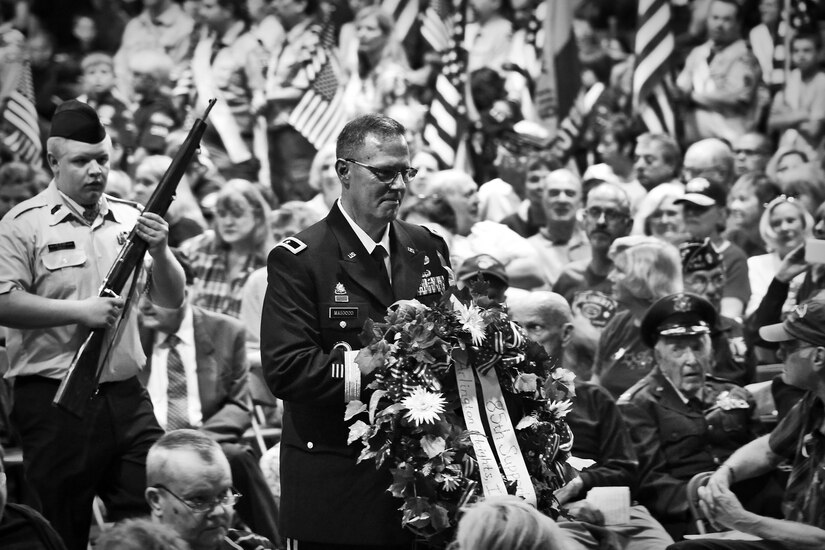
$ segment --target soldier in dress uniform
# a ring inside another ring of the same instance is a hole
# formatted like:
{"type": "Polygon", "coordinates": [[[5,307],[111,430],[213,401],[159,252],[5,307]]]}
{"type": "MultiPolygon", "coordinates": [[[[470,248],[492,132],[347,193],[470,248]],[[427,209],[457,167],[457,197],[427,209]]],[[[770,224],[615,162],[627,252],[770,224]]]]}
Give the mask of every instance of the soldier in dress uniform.
{"type": "MultiPolygon", "coordinates": [[[[638,498],[678,541],[686,531],[690,520],[686,487],[692,476],[701,472],[714,470],[740,446],[753,438],[750,422],[753,404],[752,397],[745,389],[730,382],[709,375],[712,359],[711,332],[717,321],[717,313],[709,301],[695,294],[680,292],[664,297],[653,304],[644,315],[640,326],[642,338],[654,351],[656,366],[649,374],[620,396],[618,405],[628,425],[640,463],[638,498]]],[[[748,488],[741,488],[746,499],[748,488]]]]}
{"type": "Polygon", "coordinates": [[[366,462],[357,465],[358,449],[348,445],[344,415],[346,402],[356,398],[368,403],[360,372],[354,359],[361,344],[358,336],[367,319],[383,320],[387,307],[397,300],[414,298],[431,305],[451,283],[448,249],[443,239],[424,228],[395,219],[407,185],[414,176],[403,126],[384,115],[365,115],[349,122],[338,136],[335,169],[342,186],[341,196],[324,220],[276,245],[268,258],[268,285],[263,307],[261,330],[262,364],[267,382],[274,395],[284,400],[281,466],[282,493],[280,525],[289,547],[310,550],[317,548],[409,548],[413,538],[401,528],[400,504],[386,490],[392,480],[389,472],[366,462]]]}

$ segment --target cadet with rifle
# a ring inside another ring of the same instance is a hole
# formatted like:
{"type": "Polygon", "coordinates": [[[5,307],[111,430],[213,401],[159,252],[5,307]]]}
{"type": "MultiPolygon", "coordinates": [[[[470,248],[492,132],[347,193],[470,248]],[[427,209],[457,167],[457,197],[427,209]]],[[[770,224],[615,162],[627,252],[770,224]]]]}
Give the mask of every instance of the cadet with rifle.
{"type": "MultiPolygon", "coordinates": [[[[138,205],[105,195],[112,143],[93,108],[74,99],[60,105],[54,114],[46,155],[55,178],[44,192],[12,209],[0,223],[0,324],[10,328],[7,343],[11,367],[7,376],[14,378],[14,406],[11,420],[21,436],[27,477],[40,500],[39,508],[63,538],[68,549],[86,549],[94,495],[103,498],[110,521],[149,513],[144,500],[146,452],[163,431],[157,424],[149,397],[136,376],[145,361],[139,340],[136,308],[130,306],[136,294],[148,287],[148,297],[160,307],[178,308],[184,298],[184,274],[167,245],[168,224],[161,218],[165,210],[141,212],[138,205]],[[92,373],[78,391],[72,387],[72,407],[52,407],[58,388],[91,334],[99,335],[92,373]],[[148,286],[142,255],[129,266],[120,291],[100,287],[122,250],[137,245],[152,257],[151,282],[148,286]]],[[[170,197],[178,181],[168,181],[170,197]]]]}

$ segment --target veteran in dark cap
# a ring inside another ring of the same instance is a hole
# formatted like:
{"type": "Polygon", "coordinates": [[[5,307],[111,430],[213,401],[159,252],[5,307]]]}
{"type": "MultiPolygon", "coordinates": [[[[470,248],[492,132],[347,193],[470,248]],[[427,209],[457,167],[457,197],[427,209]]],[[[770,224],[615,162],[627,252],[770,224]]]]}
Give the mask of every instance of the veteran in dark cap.
{"type": "Polygon", "coordinates": [[[47,143],[47,158],[54,177],[45,191],[13,208],[0,222],[0,324],[9,327],[7,345],[11,367],[7,376],[14,378],[14,407],[11,418],[21,437],[27,476],[40,502],[40,509],[64,540],[68,549],[86,549],[93,501],[96,494],[104,500],[110,521],[148,513],[143,494],[145,487],[145,456],[150,446],[162,433],[154,417],[150,400],[136,376],[145,362],[138,335],[136,309],[127,307],[145,287],[146,274],[140,269],[133,284],[127,281],[124,296],[98,297],[98,288],[132,229],[147,242],[153,265],[148,298],[161,307],[178,308],[183,302],[184,275],[167,244],[168,225],[158,214],[142,213],[139,205],[105,195],[112,144],[94,109],[74,99],[58,106],[47,143]],[[88,402],[82,421],[51,405],[59,384],[90,328],[107,328],[100,389],[88,402]]]}
{"type": "MultiPolygon", "coordinates": [[[[710,373],[719,378],[725,379],[744,385],[752,381],[756,363],[754,355],[747,345],[744,336],[744,328],[741,322],[726,316],[719,314],[716,322],[711,331],[711,340],[713,355],[710,373]]],[[[679,247],[682,262],[684,286],[685,290],[701,296],[708,300],[716,310],[720,311],[722,295],[726,280],[725,270],[721,254],[715,249],[708,238],[701,242],[683,242],[679,247]]]]}
{"type": "Polygon", "coordinates": [[[750,422],[753,400],[745,388],[709,375],[712,360],[711,333],[718,320],[716,310],[708,300],[696,294],[680,292],[665,297],[654,303],[644,315],[640,328],[643,340],[653,348],[656,365],[648,375],[620,396],[618,403],[628,425],[640,462],[638,498],[678,541],[691,525],[685,486],[694,474],[714,469],[738,447],[753,438],[750,422]]]}
{"type": "Polygon", "coordinates": [[[487,284],[487,298],[501,303],[505,302],[505,293],[509,285],[509,278],[503,264],[494,257],[488,254],[480,254],[463,260],[456,274],[456,280],[459,287],[468,286],[481,277],[487,284]]]}

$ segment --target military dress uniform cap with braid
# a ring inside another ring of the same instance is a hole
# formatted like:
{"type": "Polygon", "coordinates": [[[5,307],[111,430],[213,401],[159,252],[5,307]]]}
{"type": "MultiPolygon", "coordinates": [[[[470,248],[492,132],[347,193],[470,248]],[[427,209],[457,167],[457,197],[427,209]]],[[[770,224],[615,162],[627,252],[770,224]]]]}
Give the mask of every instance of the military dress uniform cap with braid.
{"type": "Polygon", "coordinates": [[[648,309],[643,318],[640,327],[641,337],[645,344],[652,348],[661,336],[684,336],[704,334],[710,334],[711,328],[715,326],[717,319],[717,314],[712,304],[704,298],[695,294],[684,292],[680,292],[666,296],[657,301],[648,309]]]}

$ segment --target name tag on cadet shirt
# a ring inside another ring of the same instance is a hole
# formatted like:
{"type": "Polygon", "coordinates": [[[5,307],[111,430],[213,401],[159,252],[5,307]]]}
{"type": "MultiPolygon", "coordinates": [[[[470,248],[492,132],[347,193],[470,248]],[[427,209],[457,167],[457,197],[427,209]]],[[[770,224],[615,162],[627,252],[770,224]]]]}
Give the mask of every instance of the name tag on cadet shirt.
{"type": "Polygon", "coordinates": [[[48,251],[53,252],[63,250],[71,250],[76,248],[75,242],[71,241],[67,241],[69,242],[56,243],[48,245],[48,251]]]}

